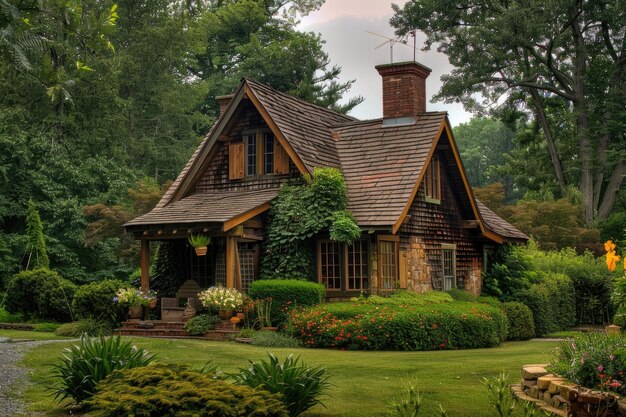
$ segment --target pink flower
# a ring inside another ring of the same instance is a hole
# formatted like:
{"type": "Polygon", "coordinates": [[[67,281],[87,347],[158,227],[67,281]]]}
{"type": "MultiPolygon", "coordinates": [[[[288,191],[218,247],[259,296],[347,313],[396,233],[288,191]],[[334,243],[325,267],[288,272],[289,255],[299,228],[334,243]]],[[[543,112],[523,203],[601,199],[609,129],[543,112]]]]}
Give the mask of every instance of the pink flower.
{"type": "Polygon", "coordinates": [[[604,371],[602,370],[604,369],[602,365],[599,365],[597,368],[598,371],[600,372],[604,371]]]}

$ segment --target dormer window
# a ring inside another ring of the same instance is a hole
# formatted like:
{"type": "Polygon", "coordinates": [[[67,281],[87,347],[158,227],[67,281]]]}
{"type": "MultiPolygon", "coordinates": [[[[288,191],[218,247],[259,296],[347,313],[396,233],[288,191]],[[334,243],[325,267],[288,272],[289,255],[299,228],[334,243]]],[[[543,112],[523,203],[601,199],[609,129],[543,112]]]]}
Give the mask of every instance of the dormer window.
{"type": "Polygon", "coordinates": [[[229,178],[232,180],[239,180],[252,177],[275,174],[280,175],[289,174],[289,156],[271,131],[263,130],[254,130],[243,133],[241,142],[234,141],[229,144],[229,178]]]}
{"type": "Polygon", "coordinates": [[[440,162],[437,156],[438,155],[434,155],[431,160],[426,170],[423,182],[424,186],[425,197],[427,202],[436,203],[440,203],[441,199],[440,169],[440,162]]]}

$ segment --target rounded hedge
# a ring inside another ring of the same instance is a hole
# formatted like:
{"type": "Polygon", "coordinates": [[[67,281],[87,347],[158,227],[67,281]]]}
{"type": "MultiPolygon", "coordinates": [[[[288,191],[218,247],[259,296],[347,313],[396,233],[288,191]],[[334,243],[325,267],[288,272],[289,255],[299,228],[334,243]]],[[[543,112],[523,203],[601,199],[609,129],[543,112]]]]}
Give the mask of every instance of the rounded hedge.
{"type": "Polygon", "coordinates": [[[497,345],[506,339],[507,319],[502,310],[485,304],[465,302],[454,302],[425,305],[407,303],[402,305],[395,302],[387,305],[362,303],[333,303],[322,306],[296,309],[290,313],[290,319],[286,327],[289,334],[302,340],[306,347],[331,348],[355,350],[434,350],[489,347],[497,345]]]}
{"type": "Polygon", "coordinates": [[[57,273],[48,269],[42,268],[33,270],[23,271],[13,276],[8,287],[5,302],[5,309],[12,313],[21,313],[25,319],[36,319],[57,321],[62,322],[71,321],[72,317],[71,305],[77,286],[71,282],[63,278],[57,273]]]}
{"type": "Polygon", "coordinates": [[[277,326],[282,326],[286,321],[288,317],[287,313],[292,308],[298,306],[313,306],[319,304],[324,300],[325,290],[323,286],[319,284],[307,281],[297,280],[283,280],[275,279],[271,280],[258,280],[253,282],[248,293],[253,300],[264,299],[271,299],[272,301],[270,317],[273,324],[277,326]]]}
{"type": "Polygon", "coordinates": [[[167,417],[188,417],[201,416],[224,417],[287,417],[288,413],[278,394],[271,394],[265,390],[233,385],[221,380],[212,379],[210,375],[190,370],[186,367],[174,365],[153,365],[127,370],[114,372],[98,384],[96,394],[84,404],[90,409],[89,414],[94,417],[156,416],[167,417]]]}
{"type": "Polygon", "coordinates": [[[211,330],[215,330],[216,324],[221,323],[220,317],[207,314],[202,314],[192,318],[185,323],[184,329],[189,335],[194,336],[201,336],[211,330]]]}
{"type": "Polygon", "coordinates": [[[115,325],[124,320],[127,309],[119,304],[113,301],[117,291],[128,285],[119,280],[104,280],[102,281],[90,283],[79,287],[75,293],[72,305],[75,313],[78,318],[87,319],[103,320],[115,325]]]}
{"type": "Polygon", "coordinates": [[[535,336],[535,329],[532,311],[525,304],[518,302],[506,302],[501,304],[501,307],[506,314],[508,321],[508,327],[507,340],[527,340],[535,336]]]}

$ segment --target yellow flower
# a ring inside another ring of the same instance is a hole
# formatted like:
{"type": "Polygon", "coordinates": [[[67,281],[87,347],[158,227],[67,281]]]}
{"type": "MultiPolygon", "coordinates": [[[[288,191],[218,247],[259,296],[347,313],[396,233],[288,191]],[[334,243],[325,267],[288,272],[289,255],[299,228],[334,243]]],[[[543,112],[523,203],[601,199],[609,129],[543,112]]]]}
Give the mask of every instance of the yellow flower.
{"type": "Polygon", "coordinates": [[[620,260],[620,256],[615,255],[615,251],[611,251],[606,254],[606,261],[609,271],[613,272],[615,269],[616,265],[620,260]]]}
{"type": "Polygon", "coordinates": [[[605,250],[607,253],[610,252],[614,252],[616,247],[613,241],[612,240],[608,240],[604,245],[605,250]]]}

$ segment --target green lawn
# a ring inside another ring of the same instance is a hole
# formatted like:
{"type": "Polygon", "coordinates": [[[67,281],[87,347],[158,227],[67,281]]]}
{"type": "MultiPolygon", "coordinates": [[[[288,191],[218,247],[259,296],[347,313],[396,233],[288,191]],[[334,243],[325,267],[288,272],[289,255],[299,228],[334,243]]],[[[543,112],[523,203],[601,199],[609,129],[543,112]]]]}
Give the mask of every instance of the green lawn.
{"type": "Polygon", "coordinates": [[[44,332],[28,331],[18,330],[0,329],[0,338],[8,338],[16,340],[57,340],[68,339],[67,337],[63,337],[57,336],[52,332],[44,332]]]}
{"type": "MultiPolygon", "coordinates": [[[[494,376],[504,371],[510,374],[512,382],[518,380],[522,364],[546,362],[558,343],[538,341],[506,343],[498,348],[454,351],[418,352],[360,352],[302,349],[283,349],[263,348],[226,342],[214,342],[191,340],[174,340],[134,338],[135,344],[158,354],[158,360],[163,362],[184,363],[201,366],[210,360],[219,365],[223,371],[230,372],[252,360],[263,358],[268,350],[282,357],[291,353],[301,356],[310,365],[323,365],[328,368],[333,387],[325,401],[327,408],[318,407],[308,413],[306,417],[378,417],[384,414],[387,399],[397,391],[407,378],[416,378],[424,395],[425,406],[420,416],[440,416],[435,411],[440,402],[451,417],[493,416],[486,401],[484,386],[479,382],[483,376],[494,376]]],[[[46,388],[50,383],[48,364],[58,356],[65,344],[56,343],[35,348],[24,359],[24,363],[32,370],[31,375],[35,384],[25,392],[25,399],[31,406],[31,411],[47,411],[49,416],[67,414],[56,408],[46,388]]]]}

